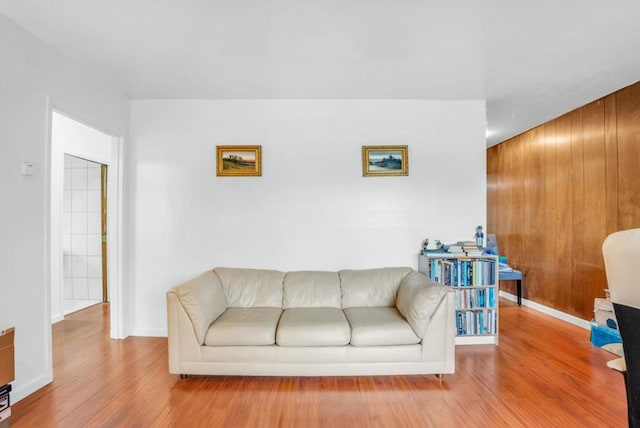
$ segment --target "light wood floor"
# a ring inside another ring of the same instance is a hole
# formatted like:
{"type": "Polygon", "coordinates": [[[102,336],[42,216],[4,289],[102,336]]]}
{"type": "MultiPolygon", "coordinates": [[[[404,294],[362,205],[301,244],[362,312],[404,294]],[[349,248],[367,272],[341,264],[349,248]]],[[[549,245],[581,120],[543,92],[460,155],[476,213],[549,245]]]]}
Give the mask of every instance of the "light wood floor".
{"type": "Polygon", "coordinates": [[[477,426],[490,427],[626,427],[626,402],[622,376],[606,368],[606,362],[615,356],[590,345],[587,331],[506,301],[501,301],[500,344],[457,347],[456,374],[446,376],[443,384],[434,376],[331,377],[299,378],[275,377],[193,377],[182,380],[167,371],[166,339],[134,337],[120,341],[108,339],[108,305],[99,305],[73,314],[54,326],[54,382],[14,405],[11,427],[155,427],[175,426],[196,427],[461,427],[477,426]]]}

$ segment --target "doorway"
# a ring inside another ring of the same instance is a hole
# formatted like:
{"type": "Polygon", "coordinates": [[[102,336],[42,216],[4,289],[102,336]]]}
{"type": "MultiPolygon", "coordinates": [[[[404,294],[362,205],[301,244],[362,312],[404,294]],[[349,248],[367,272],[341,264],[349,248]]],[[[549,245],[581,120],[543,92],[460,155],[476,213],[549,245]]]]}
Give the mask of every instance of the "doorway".
{"type": "Polygon", "coordinates": [[[63,320],[65,314],[91,304],[108,301],[110,320],[110,337],[114,339],[125,338],[122,284],[122,206],[121,151],[122,139],[88,126],[52,109],[51,114],[51,139],[50,250],[51,296],[50,303],[51,323],[63,320]],[[89,195],[97,195],[97,200],[89,195]]]}
{"type": "Polygon", "coordinates": [[[107,199],[106,184],[106,176],[107,166],[65,153],[64,158],[63,235],[63,266],[64,288],[63,316],[96,304],[108,302],[106,238],[106,203],[107,199]]]}

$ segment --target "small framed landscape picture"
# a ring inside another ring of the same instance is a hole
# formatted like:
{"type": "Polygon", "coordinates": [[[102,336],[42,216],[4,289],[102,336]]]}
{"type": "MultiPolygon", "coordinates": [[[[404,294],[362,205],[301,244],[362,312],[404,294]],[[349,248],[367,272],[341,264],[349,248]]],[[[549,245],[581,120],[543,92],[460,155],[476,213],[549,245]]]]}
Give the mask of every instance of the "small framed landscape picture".
{"type": "Polygon", "coordinates": [[[235,146],[216,146],[217,152],[217,176],[261,176],[261,145],[237,145],[235,146]]]}
{"type": "Polygon", "coordinates": [[[408,176],[408,146],[362,146],[363,176],[408,176]]]}

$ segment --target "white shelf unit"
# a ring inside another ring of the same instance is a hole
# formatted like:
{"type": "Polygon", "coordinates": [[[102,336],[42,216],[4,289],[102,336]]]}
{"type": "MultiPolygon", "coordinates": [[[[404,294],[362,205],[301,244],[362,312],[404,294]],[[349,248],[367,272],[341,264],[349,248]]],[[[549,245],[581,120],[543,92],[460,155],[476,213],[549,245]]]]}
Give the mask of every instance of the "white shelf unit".
{"type": "Polygon", "coordinates": [[[419,255],[419,271],[432,279],[455,289],[456,297],[456,345],[477,344],[498,344],[499,311],[498,298],[498,280],[499,276],[497,256],[471,256],[439,253],[435,254],[419,255]]]}

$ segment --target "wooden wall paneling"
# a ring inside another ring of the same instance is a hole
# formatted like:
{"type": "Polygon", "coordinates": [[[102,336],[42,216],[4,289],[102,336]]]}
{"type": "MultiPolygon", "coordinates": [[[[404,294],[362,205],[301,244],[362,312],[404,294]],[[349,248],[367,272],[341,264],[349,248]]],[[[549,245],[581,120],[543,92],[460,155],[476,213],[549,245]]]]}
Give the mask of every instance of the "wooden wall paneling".
{"type": "Polygon", "coordinates": [[[640,82],[626,88],[504,142],[491,151],[490,161],[495,167],[497,185],[491,185],[489,215],[492,232],[497,234],[503,252],[508,252],[510,264],[522,271],[525,276],[524,296],[528,299],[588,320],[593,317],[593,299],[604,295],[606,283],[601,247],[606,236],[614,231],[640,227],[640,82]]]}
{"type": "Polygon", "coordinates": [[[504,234],[504,216],[507,215],[505,207],[506,194],[505,171],[506,168],[505,145],[499,145],[497,148],[498,161],[497,162],[498,190],[499,189],[498,203],[499,208],[497,212],[497,233],[496,233],[499,245],[501,243],[501,239],[504,234]]]}
{"type": "MultiPolygon", "coordinates": [[[[501,255],[507,256],[509,265],[520,270],[524,252],[524,244],[521,238],[525,226],[524,198],[524,176],[525,172],[524,157],[524,148],[527,135],[515,136],[508,144],[501,144],[489,149],[490,157],[489,163],[495,166],[497,179],[492,178],[492,182],[499,181],[499,187],[490,183],[488,192],[490,200],[487,204],[495,204],[488,213],[491,233],[495,233],[498,239],[501,255]],[[497,197],[493,193],[500,193],[497,197]],[[501,157],[504,161],[498,161],[501,157]]],[[[516,294],[515,281],[507,281],[500,284],[502,289],[512,294],[516,294]]],[[[526,297],[526,287],[523,293],[526,297]]]]}
{"type": "Polygon", "coordinates": [[[575,315],[580,315],[575,312],[571,303],[572,267],[573,211],[572,206],[571,145],[571,116],[567,114],[557,119],[555,128],[556,144],[556,216],[555,220],[556,228],[556,273],[555,277],[556,283],[552,290],[552,301],[548,304],[556,304],[566,312],[575,315]]]}
{"type": "Polygon", "coordinates": [[[491,233],[495,234],[497,229],[497,215],[499,203],[498,198],[499,193],[498,186],[498,178],[497,163],[498,159],[497,150],[497,146],[493,146],[487,150],[487,229],[487,233],[491,233]]]}
{"type": "Polygon", "coordinates": [[[498,166],[499,188],[499,208],[497,215],[499,233],[498,238],[498,243],[504,234],[504,219],[507,214],[505,207],[506,195],[506,183],[505,174],[506,166],[505,145],[500,145],[498,148],[498,166]]]}
{"type": "MultiPolygon", "coordinates": [[[[515,204],[515,196],[518,192],[514,178],[514,148],[519,137],[515,137],[510,144],[502,145],[503,156],[506,160],[502,178],[505,187],[504,192],[505,197],[502,202],[501,221],[501,235],[499,240],[501,253],[508,257],[508,262],[512,263],[514,256],[512,248],[515,234],[518,233],[514,230],[515,204]]],[[[516,293],[515,285],[512,280],[503,284],[503,288],[512,294],[516,293]]]]}
{"type": "Polygon", "coordinates": [[[545,215],[544,211],[545,193],[544,182],[545,159],[544,128],[538,127],[527,132],[528,136],[525,151],[525,191],[528,198],[525,208],[525,230],[523,234],[526,257],[523,261],[523,273],[527,275],[526,282],[529,296],[537,301],[542,292],[545,276],[544,256],[542,252],[545,237],[544,222],[545,215]]]}
{"type": "Polygon", "coordinates": [[[584,253],[583,257],[585,272],[585,289],[582,298],[582,317],[588,319],[593,313],[594,297],[604,297],[603,290],[606,286],[603,257],[601,247],[606,235],[606,170],[604,136],[604,100],[599,100],[583,107],[584,187],[585,185],[584,198],[585,226],[584,231],[584,253]]]}
{"type": "Polygon", "coordinates": [[[608,235],[618,230],[618,158],[617,135],[617,116],[616,95],[615,93],[604,98],[604,129],[605,159],[606,187],[606,234],[608,235]]]}
{"type": "Polygon", "coordinates": [[[540,287],[540,292],[539,296],[543,304],[548,306],[552,304],[555,296],[554,290],[559,286],[557,275],[558,271],[556,245],[559,231],[557,227],[556,215],[557,183],[556,168],[557,170],[556,153],[555,121],[551,121],[543,125],[544,134],[543,138],[544,144],[544,156],[545,160],[544,175],[544,194],[543,205],[544,213],[543,217],[544,221],[544,233],[543,244],[540,248],[542,255],[544,267],[544,279],[540,287]]]}
{"type": "MultiPolygon", "coordinates": [[[[504,235],[504,216],[509,214],[505,210],[506,189],[504,173],[506,160],[504,154],[504,144],[496,145],[496,155],[497,159],[496,162],[498,182],[497,192],[499,196],[497,197],[498,203],[496,212],[495,227],[493,232],[496,236],[498,241],[500,253],[504,255],[504,250],[502,246],[502,239],[504,235]]],[[[505,283],[500,283],[499,287],[505,287],[505,283]]]]}
{"type": "Polygon", "coordinates": [[[569,312],[581,317],[582,307],[582,299],[585,292],[584,245],[585,223],[584,192],[584,157],[582,115],[582,110],[578,109],[570,113],[571,127],[571,188],[572,210],[572,246],[571,251],[572,257],[570,266],[572,274],[570,288],[570,295],[569,312]]]}
{"type": "MultiPolygon", "coordinates": [[[[496,235],[499,245],[500,255],[508,255],[511,262],[510,244],[511,226],[513,214],[513,204],[512,200],[514,192],[512,177],[513,163],[511,145],[507,144],[500,144],[489,149],[488,168],[492,169],[492,176],[491,183],[488,183],[488,204],[494,204],[488,212],[488,233],[492,233],[496,235]]],[[[500,288],[510,293],[515,293],[515,288],[511,281],[500,283],[500,288]]]]}
{"type": "Polygon", "coordinates": [[[617,136],[618,158],[618,190],[619,206],[618,229],[622,230],[640,227],[640,101],[640,82],[617,92],[617,136]]]}
{"type": "MultiPolygon", "coordinates": [[[[501,157],[505,160],[501,176],[501,181],[503,185],[502,193],[505,197],[501,200],[500,229],[501,233],[499,239],[500,252],[511,260],[512,256],[510,249],[510,243],[513,232],[512,224],[513,214],[513,173],[512,152],[513,142],[510,144],[505,144],[501,145],[501,157]]],[[[502,283],[503,289],[510,293],[514,294],[515,288],[511,281],[502,283]]]]}
{"type": "Polygon", "coordinates": [[[500,152],[500,165],[501,201],[500,222],[500,228],[501,234],[499,238],[500,249],[502,253],[505,253],[506,246],[508,246],[509,225],[511,214],[509,210],[511,194],[510,179],[510,172],[509,145],[500,145],[499,154],[500,152]]]}
{"type": "MultiPolygon", "coordinates": [[[[518,136],[512,145],[512,154],[511,161],[513,165],[513,191],[512,195],[513,201],[511,216],[513,217],[512,226],[509,242],[509,254],[511,258],[511,263],[514,268],[520,270],[520,260],[522,260],[524,255],[524,243],[521,237],[525,228],[524,223],[524,209],[526,198],[524,190],[524,150],[525,136],[518,136]]],[[[526,296],[526,286],[522,293],[526,296]]]]}

